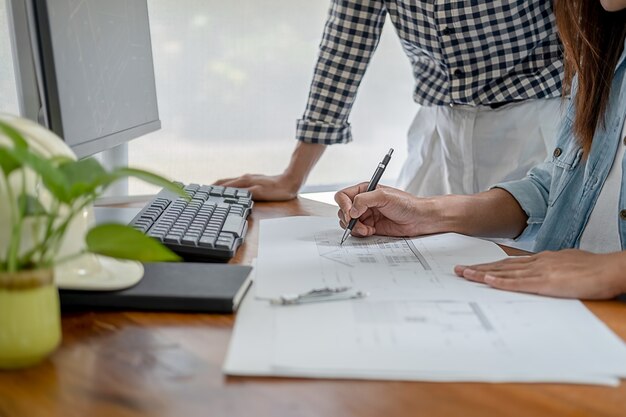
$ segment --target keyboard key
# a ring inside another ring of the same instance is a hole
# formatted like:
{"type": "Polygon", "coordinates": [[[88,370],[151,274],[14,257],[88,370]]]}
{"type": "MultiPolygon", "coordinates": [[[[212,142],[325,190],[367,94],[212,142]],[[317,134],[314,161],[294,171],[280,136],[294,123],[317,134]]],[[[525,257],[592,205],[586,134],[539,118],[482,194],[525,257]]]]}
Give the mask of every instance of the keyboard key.
{"type": "Polygon", "coordinates": [[[224,187],[218,186],[213,186],[212,190],[210,191],[210,195],[213,196],[217,196],[221,197],[222,196],[225,189],[224,187]]]}
{"type": "Polygon", "coordinates": [[[238,196],[238,200],[239,204],[243,204],[244,205],[249,206],[251,202],[252,201],[250,197],[248,197],[238,196]]]}
{"type": "Polygon", "coordinates": [[[244,228],[245,228],[246,222],[245,218],[235,214],[229,214],[224,223],[222,227],[222,232],[226,232],[233,233],[237,237],[242,237],[244,228]]]}
{"type": "Polygon", "coordinates": [[[181,239],[181,243],[183,244],[192,245],[197,245],[199,238],[199,236],[192,236],[186,235],[181,239]]]}
{"type": "Polygon", "coordinates": [[[217,248],[221,248],[230,250],[234,244],[234,240],[232,239],[225,239],[221,237],[219,238],[218,238],[215,244],[216,249],[217,248]]]}
{"type": "Polygon", "coordinates": [[[250,198],[251,196],[251,192],[250,194],[249,190],[240,190],[242,189],[238,190],[236,195],[237,197],[250,198]]]}
{"type": "Polygon", "coordinates": [[[164,241],[165,243],[169,243],[180,244],[180,236],[170,234],[166,236],[165,235],[164,241]]]}
{"type": "Polygon", "coordinates": [[[235,204],[231,209],[230,211],[231,215],[233,213],[239,214],[237,215],[243,216],[245,209],[243,206],[235,204]]]}
{"type": "Polygon", "coordinates": [[[209,194],[204,192],[197,192],[194,196],[194,200],[197,200],[201,202],[202,203],[208,199],[209,198],[209,194]]]}
{"type": "Polygon", "coordinates": [[[203,236],[203,237],[199,239],[198,244],[198,246],[210,248],[213,248],[215,244],[216,238],[216,237],[203,236]]]}

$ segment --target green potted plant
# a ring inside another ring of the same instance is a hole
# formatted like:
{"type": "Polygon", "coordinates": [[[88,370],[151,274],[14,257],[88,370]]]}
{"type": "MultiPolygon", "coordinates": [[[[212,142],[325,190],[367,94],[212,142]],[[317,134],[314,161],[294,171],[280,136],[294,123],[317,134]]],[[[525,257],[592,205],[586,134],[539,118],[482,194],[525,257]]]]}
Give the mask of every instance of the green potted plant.
{"type": "Polygon", "coordinates": [[[77,160],[64,143],[50,132],[36,124],[19,118],[0,116],[0,369],[17,368],[31,365],[43,359],[57,347],[61,339],[60,314],[58,292],[54,282],[54,267],[69,261],[86,252],[119,258],[143,261],[176,261],[179,257],[158,242],[127,226],[116,224],[95,226],[86,232],[85,215],[91,208],[96,198],[110,185],[121,178],[134,177],[171,190],[185,196],[180,187],[159,176],[142,170],[123,168],[106,171],[96,159],[77,160]]]}

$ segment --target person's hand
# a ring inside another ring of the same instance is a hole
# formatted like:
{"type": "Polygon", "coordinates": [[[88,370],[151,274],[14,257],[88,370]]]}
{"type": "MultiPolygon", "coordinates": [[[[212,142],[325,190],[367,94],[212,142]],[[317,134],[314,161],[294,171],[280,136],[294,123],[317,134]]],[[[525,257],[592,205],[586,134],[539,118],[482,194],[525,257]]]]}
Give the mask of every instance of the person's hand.
{"type": "Polygon", "coordinates": [[[553,252],[542,252],[531,256],[511,258],[492,263],[469,266],[455,266],[455,273],[459,276],[472,281],[483,283],[495,288],[506,290],[567,298],[592,299],[610,299],[626,291],[626,273],[624,269],[626,262],[626,252],[621,252],[609,254],[594,254],[586,251],[569,249],[553,252]]]}
{"type": "Polygon", "coordinates": [[[290,180],[288,176],[284,175],[269,176],[254,174],[246,174],[240,177],[224,179],[219,180],[214,184],[222,186],[248,189],[252,194],[252,198],[257,201],[281,201],[290,200],[296,198],[300,185],[290,180]]]}
{"type": "Polygon", "coordinates": [[[441,232],[436,227],[437,222],[433,220],[436,214],[430,199],[422,199],[408,193],[390,187],[378,186],[376,190],[367,193],[368,182],[343,189],[335,194],[335,200],[340,208],[338,214],[341,227],[345,229],[351,218],[359,219],[352,231],[352,235],[362,237],[374,234],[392,236],[413,236],[441,232]]]}

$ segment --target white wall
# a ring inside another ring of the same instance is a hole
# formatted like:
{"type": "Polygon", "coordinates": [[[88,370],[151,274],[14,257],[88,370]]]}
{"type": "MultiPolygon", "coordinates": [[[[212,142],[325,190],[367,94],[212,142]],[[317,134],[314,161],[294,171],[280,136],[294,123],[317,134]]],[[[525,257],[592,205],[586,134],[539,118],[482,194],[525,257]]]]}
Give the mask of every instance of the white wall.
{"type": "MultiPolygon", "coordinates": [[[[278,173],[288,161],[294,145],[295,122],[303,113],[329,2],[304,0],[243,0],[227,2],[212,0],[149,0],[159,105],[163,127],[162,131],[130,143],[130,163],[158,170],[183,181],[209,183],[219,178],[234,176],[247,172],[278,173]]],[[[331,146],[310,177],[307,184],[333,184],[368,180],[376,164],[391,145],[398,151],[387,172],[387,178],[396,178],[405,154],[405,135],[417,106],[411,100],[413,86],[409,64],[388,20],[384,36],[360,91],[351,119],[355,141],[351,144],[331,146]]],[[[131,192],[140,192],[143,186],[131,183],[131,192]]]]}

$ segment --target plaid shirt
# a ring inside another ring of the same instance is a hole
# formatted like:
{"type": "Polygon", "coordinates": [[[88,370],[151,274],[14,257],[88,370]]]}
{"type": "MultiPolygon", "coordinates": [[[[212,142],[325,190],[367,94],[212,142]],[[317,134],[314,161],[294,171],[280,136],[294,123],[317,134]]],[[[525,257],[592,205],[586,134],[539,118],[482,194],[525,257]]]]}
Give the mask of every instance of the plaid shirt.
{"type": "Polygon", "coordinates": [[[413,100],[422,105],[486,105],[528,99],[560,97],[562,74],[562,54],[555,28],[551,0],[332,0],[305,112],[297,124],[297,138],[305,142],[327,144],[350,142],[352,138],[348,118],[360,83],[373,53],[377,46],[387,12],[395,27],[405,52],[411,62],[416,83],[413,100]]]}

